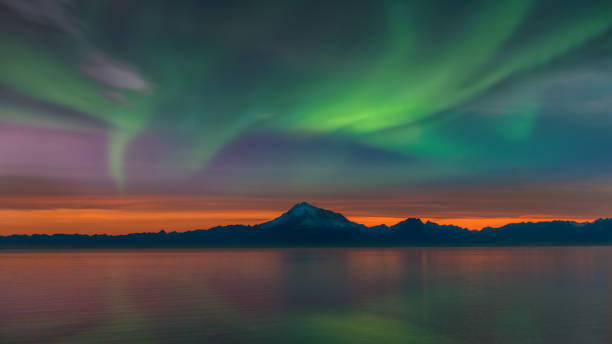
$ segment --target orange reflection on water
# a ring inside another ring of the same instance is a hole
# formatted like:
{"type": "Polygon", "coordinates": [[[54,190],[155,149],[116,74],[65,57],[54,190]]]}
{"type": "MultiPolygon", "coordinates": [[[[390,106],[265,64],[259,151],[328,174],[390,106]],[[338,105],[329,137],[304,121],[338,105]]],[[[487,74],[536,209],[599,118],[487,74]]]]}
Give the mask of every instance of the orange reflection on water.
{"type": "Polygon", "coordinates": [[[570,329],[590,342],[601,342],[607,335],[606,317],[609,313],[609,263],[612,253],[611,247],[413,248],[331,248],[74,251],[0,251],[0,343],[82,343],[113,342],[161,343],[194,342],[226,343],[243,342],[256,343],[297,342],[294,330],[313,325],[312,319],[348,322],[347,331],[353,331],[354,314],[373,312],[398,328],[415,321],[432,329],[454,334],[472,343],[484,338],[491,342],[500,337],[531,338],[531,323],[550,339],[561,338],[557,329],[570,329]],[[537,315],[522,323],[524,317],[537,310],[537,315]]]}

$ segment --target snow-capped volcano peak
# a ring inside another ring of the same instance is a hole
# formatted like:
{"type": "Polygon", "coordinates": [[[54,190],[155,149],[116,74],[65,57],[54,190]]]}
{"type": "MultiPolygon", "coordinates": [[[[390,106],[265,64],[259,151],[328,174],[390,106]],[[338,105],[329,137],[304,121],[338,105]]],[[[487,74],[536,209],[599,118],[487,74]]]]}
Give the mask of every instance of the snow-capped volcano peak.
{"type": "Polygon", "coordinates": [[[297,228],[346,228],[358,228],[363,226],[346,219],[343,215],[331,211],[314,206],[306,202],[302,202],[294,205],[290,210],[273,220],[259,225],[262,228],[270,228],[279,226],[297,228]]]}
{"type": "Polygon", "coordinates": [[[319,208],[312,205],[306,202],[302,202],[294,205],[286,214],[290,214],[294,216],[310,216],[315,215],[324,209],[319,208]]]}

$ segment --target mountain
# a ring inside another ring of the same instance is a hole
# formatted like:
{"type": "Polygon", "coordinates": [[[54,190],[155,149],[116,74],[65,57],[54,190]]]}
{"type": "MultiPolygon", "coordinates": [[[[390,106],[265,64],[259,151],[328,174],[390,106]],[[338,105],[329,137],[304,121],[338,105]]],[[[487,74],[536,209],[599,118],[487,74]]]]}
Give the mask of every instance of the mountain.
{"type": "Polygon", "coordinates": [[[316,207],[306,202],[302,202],[295,205],[288,211],[275,219],[258,225],[257,228],[266,229],[283,227],[287,227],[294,229],[317,228],[337,229],[355,229],[366,228],[363,225],[350,221],[340,214],[332,211],[316,207]]]}
{"type": "Polygon", "coordinates": [[[406,240],[426,242],[434,240],[435,241],[459,241],[464,240],[470,237],[472,233],[468,230],[457,226],[447,225],[440,225],[436,223],[428,221],[424,224],[420,219],[414,218],[409,218],[390,227],[389,230],[397,240],[406,240]]]}
{"type": "Polygon", "coordinates": [[[516,223],[508,224],[498,228],[484,228],[479,233],[479,239],[485,242],[490,241],[501,243],[524,242],[536,243],[563,242],[577,242],[575,243],[587,242],[612,243],[612,219],[599,219],[592,222],[585,222],[581,223],[570,221],[551,221],[531,223],[516,223]]]}
{"type": "Polygon", "coordinates": [[[302,241],[311,242],[315,241],[346,240],[358,236],[360,230],[366,229],[366,226],[350,221],[341,214],[328,210],[316,207],[306,202],[302,202],[295,205],[288,211],[275,219],[255,226],[255,230],[263,232],[259,234],[270,236],[271,239],[289,241],[302,241]]]}
{"type": "Polygon", "coordinates": [[[42,234],[0,236],[0,247],[89,247],[214,246],[324,245],[345,245],[378,246],[399,245],[492,245],[591,244],[612,244],[612,219],[601,219],[591,222],[552,221],[532,223],[513,223],[497,228],[485,228],[479,231],[474,231],[451,225],[441,225],[431,222],[424,222],[416,218],[408,218],[392,226],[382,225],[369,227],[350,221],[341,214],[303,202],[297,204],[276,219],[252,226],[244,225],[219,226],[208,229],[183,232],[134,233],[125,235],[94,235],[64,234],[46,235],[42,234]]]}

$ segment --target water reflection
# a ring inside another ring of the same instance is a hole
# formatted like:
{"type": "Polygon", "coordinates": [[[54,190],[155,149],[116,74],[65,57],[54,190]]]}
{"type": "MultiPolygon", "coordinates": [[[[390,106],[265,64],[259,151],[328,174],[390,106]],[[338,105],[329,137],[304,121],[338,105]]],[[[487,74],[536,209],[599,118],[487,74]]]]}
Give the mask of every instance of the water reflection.
{"type": "Polygon", "coordinates": [[[345,248],[160,251],[95,251],[33,252],[5,251],[0,254],[0,342],[5,343],[237,343],[313,343],[396,343],[400,342],[451,343],[493,342],[498,343],[612,343],[611,270],[612,247],[546,247],[541,248],[401,248],[365,249],[345,248]]]}

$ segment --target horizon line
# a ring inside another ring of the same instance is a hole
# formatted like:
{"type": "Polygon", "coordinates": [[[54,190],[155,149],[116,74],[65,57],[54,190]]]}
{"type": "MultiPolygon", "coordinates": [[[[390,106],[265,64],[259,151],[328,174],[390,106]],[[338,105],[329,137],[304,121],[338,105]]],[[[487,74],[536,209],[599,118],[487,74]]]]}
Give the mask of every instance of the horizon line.
{"type": "Polygon", "coordinates": [[[285,213],[290,211],[294,207],[301,204],[306,204],[316,208],[333,212],[341,215],[351,221],[369,228],[384,226],[390,227],[408,219],[417,219],[423,223],[431,222],[438,225],[447,226],[453,226],[475,232],[479,232],[485,229],[496,229],[515,224],[536,223],[567,222],[581,224],[592,223],[596,221],[610,219],[609,217],[562,219],[564,218],[542,217],[535,217],[531,216],[521,217],[447,217],[443,218],[427,217],[410,217],[368,216],[346,216],[339,212],[315,206],[308,202],[303,201],[294,204],[287,210],[281,212],[278,216],[270,218],[254,223],[232,223],[208,226],[209,227],[197,227],[182,229],[161,228],[157,231],[138,231],[113,233],[107,232],[94,232],[90,233],[78,232],[55,232],[51,233],[47,232],[15,233],[0,234],[0,237],[6,237],[20,235],[32,236],[35,235],[80,235],[93,236],[98,235],[115,236],[119,236],[135,234],[152,234],[164,232],[169,233],[184,233],[196,231],[205,231],[216,228],[220,228],[232,226],[242,226],[255,227],[260,224],[273,220],[285,213]],[[475,220],[492,223],[496,222],[498,225],[486,225],[479,228],[471,228],[468,226],[457,224],[463,222],[474,223],[475,220]],[[386,219],[394,222],[385,221],[376,223],[369,221],[371,219],[386,219]],[[502,222],[504,219],[509,221],[502,222]]]}

